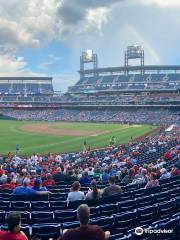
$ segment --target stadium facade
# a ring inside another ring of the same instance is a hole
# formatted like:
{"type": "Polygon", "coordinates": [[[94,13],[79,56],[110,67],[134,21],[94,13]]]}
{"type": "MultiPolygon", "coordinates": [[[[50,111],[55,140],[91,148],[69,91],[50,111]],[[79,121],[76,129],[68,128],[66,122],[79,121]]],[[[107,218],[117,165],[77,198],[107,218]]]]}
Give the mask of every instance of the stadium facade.
{"type": "Polygon", "coordinates": [[[5,96],[12,95],[22,95],[26,96],[28,95],[47,94],[52,94],[53,92],[52,78],[50,77],[0,77],[0,96],[2,96],[7,95],[5,96]]]}
{"type": "Polygon", "coordinates": [[[58,95],[53,91],[52,78],[42,77],[28,77],[20,78],[16,77],[12,78],[4,77],[0,77],[0,109],[7,109],[66,109],[89,110],[111,110],[140,109],[144,108],[147,109],[152,110],[164,109],[170,111],[174,111],[179,115],[180,103],[180,65],[144,65],[144,50],[138,46],[129,46],[125,52],[125,61],[124,66],[118,67],[110,67],[102,68],[98,67],[98,56],[91,50],[82,53],[80,60],[80,71],[79,69],[80,79],[74,86],[69,87],[68,91],[63,95],[58,95]],[[136,66],[129,65],[129,62],[134,59],[140,59],[140,65],[136,66]],[[94,66],[90,69],[85,69],[85,64],[91,64],[94,66]]]}

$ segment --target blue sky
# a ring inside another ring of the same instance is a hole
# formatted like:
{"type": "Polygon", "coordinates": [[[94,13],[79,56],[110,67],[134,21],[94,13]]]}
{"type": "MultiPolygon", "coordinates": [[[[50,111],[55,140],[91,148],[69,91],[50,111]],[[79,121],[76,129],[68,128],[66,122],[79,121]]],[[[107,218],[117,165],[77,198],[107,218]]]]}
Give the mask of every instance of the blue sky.
{"type": "Polygon", "coordinates": [[[87,49],[91,49],[98,54],[99,60],[99,66],[119,66],[123,64],[123,56],[125,48],[129,45],[134,44],[142,45],[145,51],[145,64],[179,64],[180,60],[180,30],[179,32],[180,20],[179,16],[180,8],[180,0],[72,0],[7,0],[9,1],[0,0],[0,76],[53,76],[54,90],[66,91],[68,86],[75,84],[79,77],[77,72],[79,68],[79,57],[82,51],[87,49]]]}

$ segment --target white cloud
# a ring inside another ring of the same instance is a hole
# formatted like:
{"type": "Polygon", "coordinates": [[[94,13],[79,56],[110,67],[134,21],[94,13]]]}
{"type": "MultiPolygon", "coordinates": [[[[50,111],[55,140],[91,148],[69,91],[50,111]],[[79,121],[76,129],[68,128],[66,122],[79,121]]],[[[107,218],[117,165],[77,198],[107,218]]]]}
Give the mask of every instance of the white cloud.
{"type": "MultiPolygon", "coordinates": [[[[167,7],[169,7],[167,8],[172,7],[176,7],[180,6],[180,1],[178,0],[137,0],[136,4],[137,2],[138,4],[138,2],[145,5],[154,5],[160,7],[164,7],[162,8],[167,7]]],[[[130,0],[132,1],[134,0],[130,0]]]]}
{"type": "Polygon", "coordinates": [[[111,11],[107,8],[104,7],[100,7],[95,9],[90,9],[87,11],[87,15],[86,17],[88,24],[89,22],[89,27],[96,26],[96,27],[101,34],[102,32],[102,26],[108,22],[108,16],[110,12],[111,11]]]}
{"type": "Polygon", "coordinates": [[[5,54],[7,55],[0,55],[0,70],[1,76],[3,72],[9,72],[7,73],[13,72],[17,70],[17,71],[21,71],[25,66],[26,68],[27,63],[23,60],[25,59],[17,58],[16,57],[16,56],[9,55],[5,54]]]}
{"type": "MultiPolygon", "coordinates": [[[[145,64],[171,63],[180,50],[179,42],[180,40],[180,33],[177,31],[180,23],[179,14],[180,1],[178,0],[112,0],[53,0],[5,0],[0,0],[0,75],[37,74],[30,69],[28,64],[18,51],[24,48],[36,48],[43,47],[54,41],[59,41],[64,44],[64,42],[71,52],[68,61],[76,70],[79,66],[79,57],[82,50],[89,49],[93,49],[99,56],[99,66],[117,66],[124,63],[123,55],[125,48],[130,44],[139,44],[143,46],[145,51],[145,64]]],[[[61,59],[55,56],[49,56],[43,63],[39,64],[41,68],[52,73],[52,69],[61,63],[61,59]]],[[[55,71],[55,86],[66,86],[75,82],[77,76],[67,75],[60,76],[55,71]]],[[[64,63],[68,59],[63,59],[64,63]]]]}
{"type": "Polygon", "coordinates": [[[25,61],[23,57],[19,56],[20,57],[16,57],[15,55],[2,54],[4,55],[0,55],[0,76],[13,76],[11,77],[18,76],[44,76],[44,74],[37,73],[30,70],[27,66],[28,65],[26,61],[25,61]]]}
{"type": "Polygon", "coordinates": [[[0,43],[6,46],[12,46],[18,49],[24,47],[39,47],[43,44],[52,40],[54,33],[54,24],[55,24],[54,20],[53,15],[56,11],[56,0],[46,1],[48,0],[30,0],[32,1],[26,0],[21,1],[15,0],[7,0],[9,1],[0,0],[0,17],[1,15],[0,24],[0,43]]]}

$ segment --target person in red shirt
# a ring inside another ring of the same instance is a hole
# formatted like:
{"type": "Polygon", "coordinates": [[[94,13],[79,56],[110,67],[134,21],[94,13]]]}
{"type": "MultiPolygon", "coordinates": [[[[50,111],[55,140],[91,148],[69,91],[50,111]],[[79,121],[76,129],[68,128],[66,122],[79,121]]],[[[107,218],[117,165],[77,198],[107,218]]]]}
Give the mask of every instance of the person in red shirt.
{"type": "Polygon", "coordinates": [[[159,180],[157,178],[157,174],[155,173],[151,173],[150,178],[150,179],[146,185],[145,188],[146,189],[158,186],[159,184],[159,180]]]}
{"type": "Polygon", "coordinates": [[[180,168],[179,170],[176,166],[172,168],[171,172],[171,176],[175,176],[180,175],[180,168]]]}
{"type": "Polygon", "coordinates": [[[0,168],[0,177],[3,175],[4,171],[0,168]]]}
{"type": "Polygon", "coordinates": [[[11,180],[11,178],[7,178],[6,181],[5,179],[3,183],[0,187],[0,189],[12,189],[12,191],[15,187],[15,185],[11,180]]]}
{"type": "Polygon", "coordinates": [[[46,175],[47,179],[48,180],[44,180],[42,184],[43,188],[45,186],[54,186],[55,184],[54,178],[53,180],[51,173],[50,175],[49,173],[46,175]]]}
{"type": "Polygon", "coordinates": [[[61,240],[94,240],[92,239],[101,240],[106,240],[109,238],[110,234],[110,232],[108,231],[104,232],[98,225],[89,225],[88,223],[89,221],[90,211],[89,207],[85,204],[83,204],[79,206],[77,210],[77,216],[80,222],[80,227],[74,228],[75,229],[64,230],[63,235],[63,236],[58,239],[61,240]]]}
{"type": "Polygon", "coordinates": [[[0,240],[28,240],[28,239],[25,234],[21,231],[20,230],[21,216],[19,212],[10,212],[8,215],[6,220],[8,225],[8,231],[0,231],[0,240]]]}

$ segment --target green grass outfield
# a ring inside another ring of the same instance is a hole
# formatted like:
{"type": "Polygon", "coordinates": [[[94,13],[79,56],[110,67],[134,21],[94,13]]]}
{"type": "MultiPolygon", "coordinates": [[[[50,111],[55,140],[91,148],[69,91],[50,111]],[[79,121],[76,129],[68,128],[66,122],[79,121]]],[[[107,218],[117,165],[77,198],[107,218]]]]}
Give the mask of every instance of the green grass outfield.
{"type": "Polygon", "coordinates": [[[20,145],[20,154],[24,155],[29,154],[36,152],[42,154],[50,152],[55,152],[60,153],[78,151],[83,149],[83,143],[86,138],[87,143],[91,148],[95,148],[107,146],[111,137],[115,135],[118,144],[126,143],[126,142],[130,141],[132,135],[133,138],[141,136],[155,128],[155,126],[148,125],[130,126],[125,126],[120,124],[90,123],[67,123],[61,122],[59,126],[56,126],[56,128],[72,129],[79,130],[93,130],[110,131],[109,133],[103,134],[96,136],[80,137],[74,136],[60,136],[44,134],[36,133],[24,132],[18,128],[23,125],[28,124],[45,123],[43,122],[22,121],[6,120],[0,120],[0,154],[5,154],[10,151],[11,152],[15,152],[16,143],[20,145]]]}

